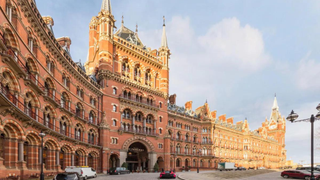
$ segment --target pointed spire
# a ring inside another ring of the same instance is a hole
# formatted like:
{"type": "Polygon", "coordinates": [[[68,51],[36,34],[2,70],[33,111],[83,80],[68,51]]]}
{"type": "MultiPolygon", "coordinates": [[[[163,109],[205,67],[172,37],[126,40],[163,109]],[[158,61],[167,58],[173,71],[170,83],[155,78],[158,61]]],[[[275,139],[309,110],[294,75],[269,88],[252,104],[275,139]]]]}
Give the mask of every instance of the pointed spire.
{"type": "Polygon", "coordinates": [[[166,34],[165,23],[165,16],[163,16],[163,31],[161,43],[161,47],[169,48],[168,47],[167,38],[166,34]]]}
{"type": "Polygon", "coordinates": [[[112,13],[111,4],[111,0],[103,0],[101,8],[101,11],[103,11],[103,10],[110,13],[111,15],[112,13]]]}
{"type": "Polygon", "coordinates": [[[122,19],[121,23],[122,23],[121,25],[123,28],[124,24],[124,16],[122,14],[122,19]]]}
{"type": "Polygon", "coordinates": [[[138,33],[138,24],[136,24],[136,33],[138,33]]]}
{"type": "Polygon", "coordinates": [[[207,98],[205,103],[207,104],[207,98]]]}
{"type": "Polygon", "coordinates": [[[274,110],[278,110],[279,109],[277,101],[276,94],[275,95],[272,109],[274,110]]]}

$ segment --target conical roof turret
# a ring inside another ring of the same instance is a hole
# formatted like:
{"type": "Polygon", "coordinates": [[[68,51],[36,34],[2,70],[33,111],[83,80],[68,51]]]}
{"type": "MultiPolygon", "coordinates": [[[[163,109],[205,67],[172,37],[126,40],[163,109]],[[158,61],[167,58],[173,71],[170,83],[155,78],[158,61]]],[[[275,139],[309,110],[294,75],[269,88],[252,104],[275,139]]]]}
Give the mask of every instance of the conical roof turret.
{"type": "Polygon", "coordinates": [[[166,33],[165,18],[163,15],[163,30],[161,43],[161,47],[168,48],[167,38],[166,33]]]}
{"type": "Polygon", "coordinates": [[[111,14],[112,14],[111,1],[112,0],[103,0],[101,8],[101,11],[105,11],[110,13],[111,14]]]}

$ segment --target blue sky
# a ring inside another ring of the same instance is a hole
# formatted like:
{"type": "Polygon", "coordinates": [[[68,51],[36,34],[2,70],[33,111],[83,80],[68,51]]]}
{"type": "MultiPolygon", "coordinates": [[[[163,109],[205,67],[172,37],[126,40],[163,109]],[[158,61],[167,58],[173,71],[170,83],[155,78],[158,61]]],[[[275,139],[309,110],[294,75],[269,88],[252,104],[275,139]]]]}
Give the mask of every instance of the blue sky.
{"type": "MultiPolygon", "coordinates": [[[[271,0],[266,1],[246,0],[221,1],[211,0],[192,1],[188,0],[133,0],[112,0],[112,11],[117,21],[116,26],[120,27],[121,18],[123,14],[125,25],[134,31],[136,23],[139,25],[139,36],[147,47],[159,48],[162,30],[162,15],[166,16],[168,43],[172,53],[170,61],[170,94],[177,93],[177,104],[182,106],[185,102],[193,100],[193,110],[208,100],[211,110],[218,110],[218,115],[225,114],[229,117],[234,117],[236,122],[248,118],[251,130],[258,128],[265,118],[270,116],[273,99],[276,92],[281,114],[286,117],[293,108],[303,119],[318,112],[315,108],[320,101],[320,40],[320,1],[285,0],[281,1],[271,0]]],[[[100,9],[102,0],[37,0],[37,4],[41,14],[52,16],[55,22],[54,31],[56,37],[68,36],[72,39],[71,52],[74,61],[85,61],[87,56],[89,23],[92,17],[97,15],[100,9]]],[[[286,139],[287,158],[299,163],[302,159],[306,163],[310,163],[310,123],[295,123],[291,125],[288,121],[286,139]]],[[[318,149],[315,153],[316,162],[320,162],[320,157],[318,149]]],[[[320,137],[320,121],[316,125],[318,137],[320,137]]]]}

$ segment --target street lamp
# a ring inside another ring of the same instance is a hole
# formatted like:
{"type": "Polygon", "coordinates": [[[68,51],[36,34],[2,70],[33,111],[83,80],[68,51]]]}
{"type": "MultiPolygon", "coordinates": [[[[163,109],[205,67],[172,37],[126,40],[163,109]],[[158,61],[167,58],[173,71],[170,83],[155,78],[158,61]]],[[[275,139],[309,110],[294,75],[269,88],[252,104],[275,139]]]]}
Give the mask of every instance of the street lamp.
{"type": "Polygon", "coordinates": [[[290,114],[288,115],[287,120],[292,122],[310,122],[311,124],[311,179],[309,180],[315,180],[314,173],[314,121],[319,120],[320,120],[320,103],[319,103],[316,108],[318,111],[318,112],[315,117],[313,114],[312,114],[310,118],[298,120],[295,120],[298,118],[298,114],[297,114],[292,110],[290,114]]]}
{"type": "Polygon", "coordinates": [[[197,173],[199,173],[199,159],[201,151],[201,147],[198,152],[198,158],[197,169],[197,173]]]}
{"type": "Polygon", "coordinates": [[[41,131],[39,134],[39,135],[41,138],[41,154],[42,152],[41,157],[41,169],[40,176],[40,180],[44,180],[43,165],[43,139],[46,134],[41,131]]]}

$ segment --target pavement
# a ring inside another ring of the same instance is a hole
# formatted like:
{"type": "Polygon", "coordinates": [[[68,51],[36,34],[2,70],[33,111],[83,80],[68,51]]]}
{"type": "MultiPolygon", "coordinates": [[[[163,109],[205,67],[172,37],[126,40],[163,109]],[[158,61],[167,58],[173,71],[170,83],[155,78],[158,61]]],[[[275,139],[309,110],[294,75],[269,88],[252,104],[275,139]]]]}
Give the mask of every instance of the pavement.
{"type": "MultiPolygon", "coordinates": [[[[281,172],[273,172],[246,177],[236,178],[226,178],[218,177],[218,175],[220,176],[221,174],[216,174],[217,176],[215,176],[215,172],[216,173],[222,173],[219,171],[203,171],[199,173],[199,174],[194,171],[190,172],[178,172],[177,174],[178,178],[176,179],[185,180],[227,180],[225,179],[234,180],[257,180],[255,179],[264,180],[278,180],[283,179],[280,175],[281,172]]],[[[161,173],[130,173],[132,174],[112,175],[106,175],[104,174],[98,175],[98,177],[91,180],[159,180],[159,174],[161,173]]],[[[235,173],[232,171],[228,171],[230,172],[222,172],[225,173],[235,173]]],[[[248,173],[248,171],[242,171],[244,172],[239,172],[242,173],[248,173]]]]}

